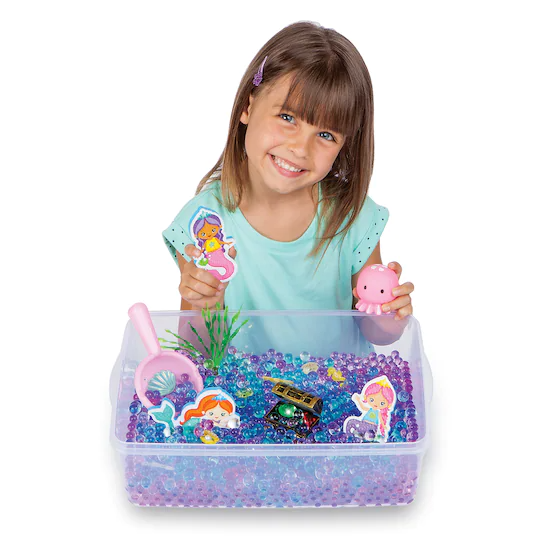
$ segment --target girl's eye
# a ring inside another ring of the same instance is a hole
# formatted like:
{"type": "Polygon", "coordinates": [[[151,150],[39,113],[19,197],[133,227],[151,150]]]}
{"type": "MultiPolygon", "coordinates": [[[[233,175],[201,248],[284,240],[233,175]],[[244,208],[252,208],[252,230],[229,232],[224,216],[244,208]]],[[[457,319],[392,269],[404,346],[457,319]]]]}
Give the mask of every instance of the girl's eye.
{"type": "Polygon", "coordinates": [[[370,398],[370,402],[372,402],[373,404],[374,400],[373,398],[372,398],[370,398]]]}
{"type": "Polygon", "coordinates": [[[294,123],[294,117],[290,115],[285,113],[281,113],[279,116],[286,121],[290,123],[294,123]]]}
{"type": "Polygon", "coordinates": [[[225,416],[225,415],[224,411],[222,414],[221,412],[221,416],[225,416]]]}
{"type": "Polygon", "coordinates": [[[320,138],[322,138],[329,141],[335,141],[335,138],[331,133],[327,132],[322,132],[318,134],[322,137],[320,138]]]}
{"type": "Polygon", "coordinates": [[[203,237],[206,236],[206,233],[202,232],[204,233],[201,233],[202,238],[203,237]]]}
{"type": "Polygon", "coordinates": [[[384,406],[385,404],[385,403],[383,400],[381,403],[381,406],[384,406]]]}
{"type": "Polygon", "coordinates": [[[212,415],[215,413],[211,412],[209,414],[210,416],[214,416],[212,415]]]}

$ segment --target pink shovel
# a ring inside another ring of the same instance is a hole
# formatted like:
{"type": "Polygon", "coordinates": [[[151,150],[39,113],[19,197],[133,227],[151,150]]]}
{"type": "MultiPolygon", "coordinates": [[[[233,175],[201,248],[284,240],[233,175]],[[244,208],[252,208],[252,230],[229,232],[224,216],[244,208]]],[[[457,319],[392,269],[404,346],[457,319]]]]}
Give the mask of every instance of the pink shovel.
{"type": "Polygon", "coordinates": [[[160,345],[148,310],[146,305],[142,303],[136,303],[128,310],[128,314],[144,344],[149,355],[139,364],[136,370],[134,379],[136,392],[143,405],[149,408],[154,406],[145,395],[150,381],[157,373],[164,371],[172,372],[176,378],[177,383],[181,381],[181,376],[186,373],[195,390],[199,393],[203,388],[203,381],[195,363],[179,352],[163,350],[160,345]]]}

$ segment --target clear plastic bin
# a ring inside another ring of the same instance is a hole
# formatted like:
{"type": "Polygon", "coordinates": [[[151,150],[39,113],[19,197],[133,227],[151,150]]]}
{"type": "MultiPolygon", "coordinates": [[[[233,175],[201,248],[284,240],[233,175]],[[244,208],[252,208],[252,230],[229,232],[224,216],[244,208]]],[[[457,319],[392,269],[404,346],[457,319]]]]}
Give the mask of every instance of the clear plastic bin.
{"type": "MultiPolygon", "coordinates": [[[[413,426],[413,436],[398,442],[333,442],[332,436],[325,442],[325,436],[279,440],[271,444],[218,443],[214,444],[127,441],[126,436],[131,414],[129,408],[134,398],[134,373],[137,365],[148,355],[131,321],[126,326],[121,351],[111,377],[110,391],[112,407],[111,440],[123,463],[126,490],[130,501],[142,506],[227,507],[320,507],[402,505],[412,502],[415,496],[422,460],[428,445],[429,426],[427,409],[432,393],[431,371],[423,350],[419,323],[412,317],[408,318],[407,325],[399,339],[386,345],[374,345],[363,336],[375,318],[355,311],[259,311],[242,313],[239,320],[250,319],[232,342],[238,357],[243,353],[254,362],[270,350],[293,355],[296,370],[300,368],[299,358],[309,353],[313,358],[330,362],[332,356],[345,362],[347,358],[369,369],[369,358],[397,358],[408,363],[407,376],[412,382],[411,399],[415,405],[400,404],[403,416],[391,419],[393,423],[400,421],[413,426]]],[[[199,312],[152,312],[151,316],[158,337],[171,338],[170,330],[194,342],[189,323],[199,328],[204,326],[199,312]]],[[[328,423],[324,423],[325,403],[318,430],[323,432],[328,423]]],[[[329,381],[337,393],[342,391],[339,384],[329,381]]],[[[272,436],[273,425],[265,424],[264,428],[272,436]]],[[[373,341],[385,342],[385,337],[379,337],[373,341]]],[[[399,368],[390,361],[397,374],[399,368]]],[[[243,416],[241,406],[236,410],[243,416]]]]}

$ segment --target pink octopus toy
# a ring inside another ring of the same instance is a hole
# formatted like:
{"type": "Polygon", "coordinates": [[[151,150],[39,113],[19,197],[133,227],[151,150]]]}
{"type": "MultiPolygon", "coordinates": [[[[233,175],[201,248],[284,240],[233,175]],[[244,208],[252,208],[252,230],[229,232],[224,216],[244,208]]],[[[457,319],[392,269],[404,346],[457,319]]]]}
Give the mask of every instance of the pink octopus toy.
{"type": "Polygon", "coordinates": [[[359,299],[355,307],[360,311],[369,314],[374,313],[377,315],[382,315],[381,305],[390,302],[395,298],[392,294],[392,290],[400,285],[396,273],[385,265],[379,264],[374,264],[362,270],[359,276],[356,288],[356,292],[359,299]]]}

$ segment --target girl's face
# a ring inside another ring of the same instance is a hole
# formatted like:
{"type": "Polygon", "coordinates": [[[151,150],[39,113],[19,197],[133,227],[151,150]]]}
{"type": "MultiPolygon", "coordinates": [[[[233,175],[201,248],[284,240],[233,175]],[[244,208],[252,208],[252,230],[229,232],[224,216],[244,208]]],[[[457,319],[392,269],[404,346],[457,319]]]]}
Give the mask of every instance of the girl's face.
{"type": "Polygon", "coordinates": [[[270,194],[288,195],[305,191],[312,193],[312,187],[328,174],[344,143],[345,137],[339,133],[303,122],[292,110],[280,111],[287,95],[290,83],[288,77],[283,77],[277,81],[273,87],[264,91],[255,99],[250,95],[248,109],[241,115],[241,120],[247,127],[245,142],[250,180],[259,193],[270,194]]]}
{"type": "Polygon", "coordinates": [[[230,413],[223,408],[219,405],[216,406],[205,413],[204,418],[211,420],[219,427],[226,427],[230,417],[230,413]]]}
{"type": "Polygon", "coordinates": [[[378,392],[379,393],[369,395],[366,399],[367,401],[367,405],[373,409],[377,410],[387,408],[389,404],[384,396],[383,397],[382,391],[378,392]]]}
{"type": "Polygon", "coordinates": [[[203,226],[197,235],[199,239],[200,238],[204,240],[215,237],[221,228],[220,226],[216,225],[212,225],[207,222],[205,222],[203,226]]]}

